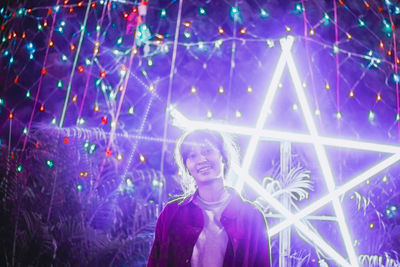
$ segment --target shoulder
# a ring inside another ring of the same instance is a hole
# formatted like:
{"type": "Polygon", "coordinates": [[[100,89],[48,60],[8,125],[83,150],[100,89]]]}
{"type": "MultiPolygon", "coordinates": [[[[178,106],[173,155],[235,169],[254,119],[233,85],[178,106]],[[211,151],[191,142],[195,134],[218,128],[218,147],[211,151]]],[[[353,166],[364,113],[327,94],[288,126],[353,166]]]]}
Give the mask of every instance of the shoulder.
{"type": "Polygon", "coordinates": [[[255,223],[261,226],[267,226],[267,221],[265,216],[260,207],[260,206],[255,203],[248,200],[244,199],[237,194],[236,197],[240,207],[241,212],[240,212],[242,217],[244,217],[244,220],[250,223],[251,222],[252,224],[255,223]]]}
{"type": "Polygon", "coordinates": [[[264,216],[260,209],[259,208],[256,204],[247,200],[243,200],[242,198],[242,204],[246,214],[247,214],[264,218],[264,216]]]}
{"type": "Polygon", "coordinates": [[[262,215],[262,213],[258,206],[254,203],[241,197],[235,190],[231,190],[232,194],[232,200],[236,206],[245,211],[249,213],[259,214],[262,215]]]}
{"type": "Polygon", "coordinates": [[[191,200],[192,196],[176,196],[168,201],[166,205],[164,207],[159,217],[164,216],[162,217],[167,216],[173,214],[180,208],[186,204],[187,204],[187,202],[191,200]]]}

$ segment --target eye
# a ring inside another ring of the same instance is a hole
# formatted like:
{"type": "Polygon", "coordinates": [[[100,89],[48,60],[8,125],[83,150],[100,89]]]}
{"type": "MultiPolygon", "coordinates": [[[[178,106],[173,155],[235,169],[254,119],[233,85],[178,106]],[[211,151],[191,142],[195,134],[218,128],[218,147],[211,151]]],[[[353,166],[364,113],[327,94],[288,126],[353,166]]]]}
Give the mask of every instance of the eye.
{"type": "Polygon", "coordinates": [[[213,149],[209,147],[207,147],[203,149],[202,152],[203,155],[208,155],[213,152],[213,149]]]}

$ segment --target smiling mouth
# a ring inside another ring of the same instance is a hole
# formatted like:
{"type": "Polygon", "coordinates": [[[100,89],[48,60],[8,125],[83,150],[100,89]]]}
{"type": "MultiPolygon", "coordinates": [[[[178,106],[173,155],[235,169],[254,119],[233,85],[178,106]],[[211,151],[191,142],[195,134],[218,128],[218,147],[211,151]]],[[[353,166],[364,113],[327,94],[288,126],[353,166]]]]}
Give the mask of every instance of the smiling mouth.
{"type": "Polygon", "coordinates": [[[203,172],[207,172],[211,170],[212,169],[211,166],[207,165],[208,166],[203,166],[197,169],[197,172],[202,173],[203,172]]]}

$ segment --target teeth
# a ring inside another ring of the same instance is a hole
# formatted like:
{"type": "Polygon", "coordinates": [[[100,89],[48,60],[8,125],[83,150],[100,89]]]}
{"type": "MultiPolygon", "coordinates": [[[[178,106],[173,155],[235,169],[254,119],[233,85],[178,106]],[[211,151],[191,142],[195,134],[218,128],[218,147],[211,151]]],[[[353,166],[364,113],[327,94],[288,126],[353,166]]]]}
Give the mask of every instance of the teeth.
{"type": "Polygon", "coordinates": [[[203,167],[202,167],[197,170],[198,172],[205,171],[209,169],[211,169],[211,167],[209,166],[205,166],[203,167]]]}

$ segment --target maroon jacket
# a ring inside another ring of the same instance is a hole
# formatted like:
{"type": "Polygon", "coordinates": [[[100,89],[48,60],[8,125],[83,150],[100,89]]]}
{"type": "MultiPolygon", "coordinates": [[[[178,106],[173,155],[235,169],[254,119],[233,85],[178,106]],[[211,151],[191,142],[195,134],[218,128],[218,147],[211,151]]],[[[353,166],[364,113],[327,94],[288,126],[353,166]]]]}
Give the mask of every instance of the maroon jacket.
{"type": "MultiPolygon", "coordinates": [[[[203,214],[200,208],[192,202],[193,198],[197,195],[197,191],[195,194],[187,198],[181,198],[168,203],[159,216],[156,227],[155,238],[150,254],[147,266],[152,267],[154,266],[159,267],[169,266],[177,267],[190,266],[191,258],[194,246],[203,227],[203,214]]],[[[271,266],[270,248],[266,224],[263,216],[259,210],[249,202],[243,200],[233,189],[228,189],[234,192],[230,202],[222,213],[221,222],[225,229],[229,238],[223,266],[258,267],[271,266]]]]}

